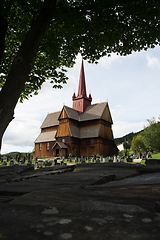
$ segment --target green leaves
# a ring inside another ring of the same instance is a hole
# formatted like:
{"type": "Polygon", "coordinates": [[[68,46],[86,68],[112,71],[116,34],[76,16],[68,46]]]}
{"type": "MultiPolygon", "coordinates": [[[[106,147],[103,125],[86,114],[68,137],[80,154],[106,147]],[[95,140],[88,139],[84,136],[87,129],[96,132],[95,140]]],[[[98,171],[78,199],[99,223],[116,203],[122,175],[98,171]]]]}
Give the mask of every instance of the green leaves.
{"type": "Polygon", "coordinates": [[[151,151],[156,150],[160,151],[160,122],[155,120],[155,118],[150,119],[152,120],[146,120],[148,121],[148,125],[146,126],[141,134],[133,138],[132,143],[132,150],[135,151],[136,149],[138,152],[140,148],[143,151],[151,151]]]}
{"type": "MultiPolygon", "coordinates": [[[[160,43],[160,1],[156,0],[130,0],[115,0],[111,1],[101,0],[85,0],[81,1],[67,0],[58,0],[53,18],[49,28],[39,47],[37,54],[34,59],[33,66],[21,96],[21,100],[37,93],[44,81],[49,78],[54,87],[61,88],[63,83],[66,83],[65,68],[73,67],[78,52],[87,60],[92,63],[97,61],[104,56],[111,56],[112,52],[122,55],[130,54],[134,51],[146,50],[150,47],[153,48],[160,43]]],[[[0,9],[0,16],[3,14],[8,24],[8,29],[5,41],[5,50],[0,68],[2,75],[0,75],[0,88],[4,85],[14,58],[19,50],[21,45],[26,37],[29,30],[37,16],[43,4],[46,0],[42,1],[34,0],[30,1],[18,0],[3,0],[0,9]]]]}
{"type": "Polygon", "coordinates": [[[144,139],[142,135],[140,134],[136,136],[135,136],[132,141],[132,151],[138,153],[142,152],[140,151],[145,152],[147,150],[144,143],[144,139]]]}
{"type": "Polygon", "coordinates": [[[150,119],[152,120],[148,120],[148,126],[146,127],[145,128],[143,132],[144,143],[147,149],[152,150],[156,150],[160,151],[160,122],[155,120],[155,118],[150,119]]]}

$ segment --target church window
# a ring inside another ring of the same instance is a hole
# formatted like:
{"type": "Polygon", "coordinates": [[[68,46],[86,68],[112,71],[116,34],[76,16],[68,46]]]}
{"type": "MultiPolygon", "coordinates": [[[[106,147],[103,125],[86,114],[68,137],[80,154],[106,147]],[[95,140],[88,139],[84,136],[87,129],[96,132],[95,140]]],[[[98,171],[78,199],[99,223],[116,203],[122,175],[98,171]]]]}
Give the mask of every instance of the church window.
{"type": "Polygon", "coordinates": [[[90,146],[93,147],[94,147],[94,139],[90,139],[90,146]]]}
{"type": "Polygon", "coordinates": [[[42,148],[42,143],[40,143],[39,145],[39,149],[41,152],[42,148]]]}
{"type": "Polygon", "coordinates": [[[47,150],[49,150],[50,145],[49,141],[46,146],[47,150]]]}

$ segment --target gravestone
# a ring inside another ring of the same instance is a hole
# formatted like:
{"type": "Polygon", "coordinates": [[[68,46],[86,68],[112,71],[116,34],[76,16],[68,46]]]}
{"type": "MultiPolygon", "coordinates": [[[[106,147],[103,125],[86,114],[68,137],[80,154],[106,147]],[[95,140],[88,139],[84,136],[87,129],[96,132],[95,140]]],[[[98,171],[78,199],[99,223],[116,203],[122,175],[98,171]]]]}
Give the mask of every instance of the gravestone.
{"type": "Polygon", "coordinates": [[[113,162],[116,163],[117,162],[117,158],[114,154],[114,158],[113,162]]]}
{"type": "Polygon", "coordinates": [[[104,157],[104,162],[107,163],[109,162],[109,158],[107,156],[105,159],[104,157]]]}

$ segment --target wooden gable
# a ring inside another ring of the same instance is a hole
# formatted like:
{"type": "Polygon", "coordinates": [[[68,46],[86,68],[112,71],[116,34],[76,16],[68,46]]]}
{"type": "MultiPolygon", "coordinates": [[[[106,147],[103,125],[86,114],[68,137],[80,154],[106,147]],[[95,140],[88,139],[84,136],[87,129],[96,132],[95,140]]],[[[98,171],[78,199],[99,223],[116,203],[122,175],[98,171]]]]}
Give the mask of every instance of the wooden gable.
{"type": "Polygon", "coordinates": [[[64,137],[69,136],[71,135],[69,125],[69,118],[67,112],[65,108],[65,106],[64,106],[59,116],[59,124],[56,135],[56,138],[60,137],[64,137]]]}
{"type": "Polygon", "coordinates": [[[61,121],[59,120],[64,119],[68,118],[68,115],[65,108],[64,106],[59,116],[58,120],[61,121]]]}
{"type": "Polygon", "coordinates": [[[60,124],[59,125],[56,135],[56,138],[60,137],[64,137],[71,136],[69,124],[69,122],[64,122],[60,124]]]}
{"type": "Polygon", "coordinates": [[[99,137],[105,138],[106,139],[113,140],[113,135],[111,127],[109,127],[103,124],[100,125],[99,137]]]}
{"type": "Polygon", "coordinates": [[[101,118],[106,121],[111,123],[112,125],[113,123],[111,115],[109,108],[108,103],[107,103],[102,114],[101,118]]]}

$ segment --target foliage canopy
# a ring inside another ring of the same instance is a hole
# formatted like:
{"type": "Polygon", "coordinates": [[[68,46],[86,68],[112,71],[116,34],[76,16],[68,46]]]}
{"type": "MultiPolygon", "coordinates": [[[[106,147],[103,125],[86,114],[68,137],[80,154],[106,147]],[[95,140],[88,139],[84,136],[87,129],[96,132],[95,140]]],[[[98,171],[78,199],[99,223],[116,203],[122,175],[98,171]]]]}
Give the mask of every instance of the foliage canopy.
{"type": "MultiPolygon", "coordinates": [[[[159,44],[160,40],[159,34],[160,30],[160,13],[160,1],[156,0],[114,0],[110,1],[102,0],[59,0],[56,4],[52,19],[32,63],[32,68],[23,88],[21,95],[21,100],[32,95],[32,93],[36,94],[41,87],[42,83],[48,78],[54,87],[61,88],[63,83],[66,83],[67,78],[65,75],[66,68],[73,66],[77,54],[80,52],[84,59],[88,59],[91,63],[106,55],[110,56],[112,52],[122,55],[130,54],[134,51],[139,51],[159,44]]],[[[1,39],[6,44],[1,44],[1,62],[0,89],[4,85],[10,70],[13,61],[27,35],[30,28],[37,17],[44,3],[52,0],[30,0],[26,1],[22,0],[1,0],[0,9],[0,15],[1,27],[0,31],[1,39]]]]}
{"type": "Polygon", "coordinates": [[[127,154],[129,149],[131,148],[131,143],[126,141],[126,142],[123,143],[123,145],[125,152],[125,156],[129,155],[127,154]]]}
{"type": "Polygon", "coordinates": [[[147,149],[151,151],[152,150],[156,150],[160,151],[160,121],[159,123],[160,118],[157,122],[155,118],[150,119],[152,120],[148,120],[148,124],[145,128],[142,135],[143,137],[143,141],[146,148],[147,149]]]}
{"type": "Polygon", "coordinates": [[[146,148],[144,144],[142,135],[140,134],[136,136],[135,136],[132,141],[132,151],[136,153],[140,153],[141,151],[144,152],[146,151],[146,148]]]}
{"type": "Polygon", "coordinates": [[[141,151],[145,152],[146,151],[152,151],[156,150],[160,151],[160,123],[158,120],[157,122],[155,118],[150,119],[152,120],[147,120],[148,122],[147,126],[145,126],[144,130],[138,135],[133,138],[132,143],[132,151],[136,151],[135,150],[138,152],[141,151]]]}

